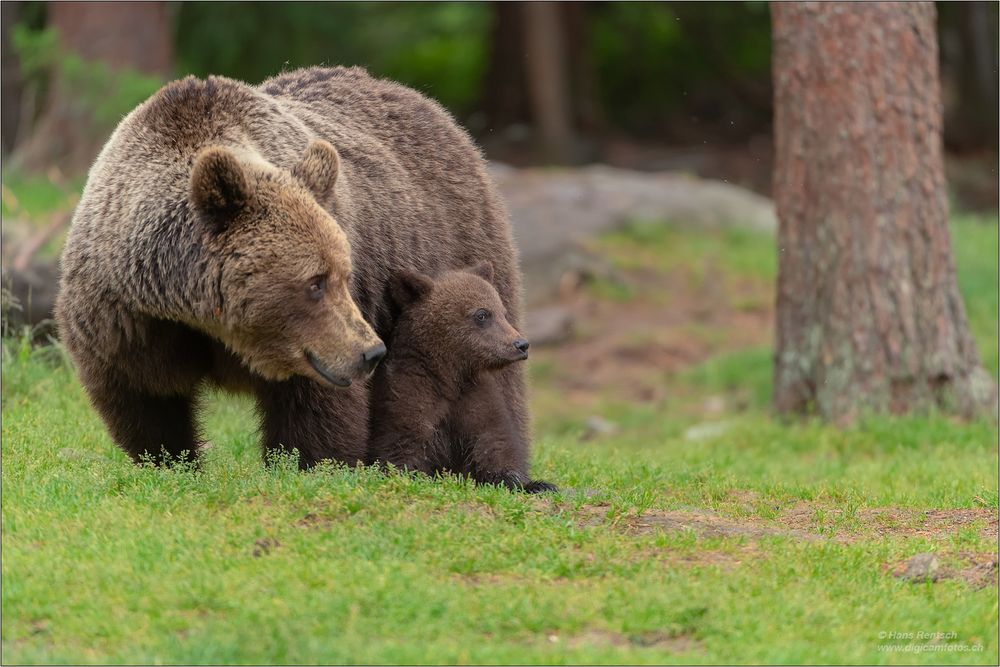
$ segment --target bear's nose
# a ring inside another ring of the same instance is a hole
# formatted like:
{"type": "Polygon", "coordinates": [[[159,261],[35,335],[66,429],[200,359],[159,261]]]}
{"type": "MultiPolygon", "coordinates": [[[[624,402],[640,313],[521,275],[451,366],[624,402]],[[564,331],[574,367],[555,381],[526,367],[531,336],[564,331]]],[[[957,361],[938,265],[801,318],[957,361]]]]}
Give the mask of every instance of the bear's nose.
{"type": "Polygon", "coordinates": [[[380,360],[385,356],[387,351],[384,343],[380,342],[380,343],[362,353],[362,366],[368,371],[373,370],[380,360]]]}
{"type": "Polygon", "coordinates": [[[524,338],[519,338],[514,341],[513,345],[519,352],[526,353],[530,346],[530,344],[528,340],[524,338]]]}

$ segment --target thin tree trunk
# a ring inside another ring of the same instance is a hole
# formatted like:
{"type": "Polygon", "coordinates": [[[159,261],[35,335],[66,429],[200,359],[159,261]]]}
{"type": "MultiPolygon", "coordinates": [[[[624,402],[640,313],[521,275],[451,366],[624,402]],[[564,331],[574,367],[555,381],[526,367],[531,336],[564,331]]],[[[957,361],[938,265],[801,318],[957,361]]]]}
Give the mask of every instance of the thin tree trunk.
{"type": "Polygon", "coordinates": [[[522,4],[517,2],[493,2],[494,20],[491,38],[491,47],[489,64],[482,96],[488,124],[491,128],[501,129],[515,123],[527,123],[530,114],[525,93],[525,58],[523,34],[522,4]]]}
{"type": "Polygon", "coordinates": [[[842,423],[869,411],[899,413],[936,407],[967,415],[996,410],[996,387],[990,375],[982,369],[957,286],[950,242],[942,150],[942,124],[934,5],[927,3],[772,3],[776,162],[774,189],[779,220],[776,365],[774,394],[775,408],[782,413],[815,412],[842,423]]]}
{"type": "Polygon", "coordinates": [[[522,7],[525,24],[525,43],[527,54],[527,81],[533,118],[544,160],[553,163],[566,163],[571,161],[573,145],[573,119],[569,106],[569,80],[565,57],[565,47],[558,3],[543,1],[525,3],[522,7]]]}
{"type": "Polygon", "coordinates": [[[571,81],[571,95],[575,127],[585,134],[597,133],[604,128],[604,113],[599,96],[599,85],[597,73],[592,56],[592,47],[588,15],[588,11],[593,7],[588,3],[575,0],[560,3],[566,43],[565,47],[571,81]]]}

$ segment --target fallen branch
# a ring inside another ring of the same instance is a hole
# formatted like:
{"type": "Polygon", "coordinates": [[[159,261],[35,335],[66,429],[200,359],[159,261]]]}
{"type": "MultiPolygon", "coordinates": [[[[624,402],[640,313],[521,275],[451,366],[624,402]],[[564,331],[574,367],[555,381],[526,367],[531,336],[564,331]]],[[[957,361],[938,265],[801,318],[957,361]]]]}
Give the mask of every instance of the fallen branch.
{"type": "Polygon", "coordinates": [[[33,257],[38,251],[65,228],[71,220],[73,207],[53,214],[49,223],[30,236],[22,245],[12,263],[12,269],[19,272],[23,272],[28,268],[33,257]]]}

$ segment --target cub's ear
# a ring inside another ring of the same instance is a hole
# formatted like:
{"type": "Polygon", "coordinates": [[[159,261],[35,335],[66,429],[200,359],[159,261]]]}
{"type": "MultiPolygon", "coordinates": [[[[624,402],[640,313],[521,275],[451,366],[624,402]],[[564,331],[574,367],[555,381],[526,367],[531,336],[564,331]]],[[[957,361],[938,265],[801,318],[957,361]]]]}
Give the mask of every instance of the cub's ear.
{"type": "Polygon", "coordinates": [[[390,281],[389,291],[391,299],[397,307],[404,308],[424,298],[433,289],[433,280],[421,272],[413,270],[403,270],[396,273],[390,281]]]}
{"type": "Polygon", "coordinates": [[[251,190],[249,178],[234,154],[226,148],[216,146],[205,149],[197,157],[191,172],[190,191],[190,198],[194,208],[209,218],[217,232],[224,231],[239,213],[243,211],[250,202],[251,190]]]}
{"type": "Polygon", "coordinates": [[[323,140],[314,140],[309,145],[300,161],[292,170],[292,174],[310,190],[319,203],[324,203],[333,192],[340,166],[339,156],[335,148],[329,143],[323,140]]]}
{"type": "Polygon", "coordinates": [[[479,276],[488,282],[492,284],[494,276],[494,269],[492,263],[488,260],[484,260],[467,269],[467,271],[479,276]]]}

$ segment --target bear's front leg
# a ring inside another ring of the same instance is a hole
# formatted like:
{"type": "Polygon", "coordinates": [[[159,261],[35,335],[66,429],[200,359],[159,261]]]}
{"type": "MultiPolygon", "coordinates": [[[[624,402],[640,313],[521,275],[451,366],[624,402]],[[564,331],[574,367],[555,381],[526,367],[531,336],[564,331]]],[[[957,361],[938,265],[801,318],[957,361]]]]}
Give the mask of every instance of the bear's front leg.
{"type": "Polygon", "coordinates": [[[519,416],[514,414],[505,402],[503,389],[494,374],[482,374],[474,385],[470,386],[461,399],[454,407],[452,417],[456,434],[461,441],[469,443],[468,458],[472,476],[477,482],[501,485],[513,490],[535,493],[556,491],[557,487],[549,483],[530,479],[528,473],[528,450],[519,416]]]}
{"type": "Polygon", "coordinates": [[[297,449],[300,469],[308,469],[326,458],[353,466],[366,461],[368,434],[368,393],[365,384],[357,382],[346,388],[327,387],[305,377],[296,377],[283,382],[261,382],[256,389],[258,410],[260,414],[265,462],[273,452],[291,453],[297,449]]]}
{"type": "Polygon", "coordinates": [[[124,386],[88,386],[93,403],[104,420],[113,439],[137,464],[147,460],[159,465],[165,463],[196,462],[199,454],[199,441],[194,419],[194,396],[180,395],[159,396],[124,386]]]}
{"type": "Polygon", "coordinates": [[[390,419],[380,420],[379,416],[374,416],[375,425],[373,429],[369,458],[370,462],[383,466],[390,464],[400,470],[419,472],[431,475],[447,467],[446,445],[437,429],[427,423],[404,424],[390,419]]]}

